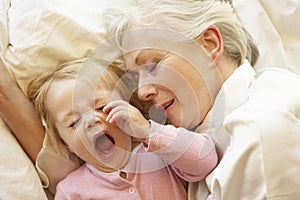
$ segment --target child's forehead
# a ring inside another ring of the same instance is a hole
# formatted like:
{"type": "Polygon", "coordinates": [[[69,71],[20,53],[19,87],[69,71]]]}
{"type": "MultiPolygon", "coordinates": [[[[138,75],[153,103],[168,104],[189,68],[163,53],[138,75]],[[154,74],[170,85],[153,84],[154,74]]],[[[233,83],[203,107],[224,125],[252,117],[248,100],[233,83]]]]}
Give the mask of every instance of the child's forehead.
{"type": "Polygon", "coordinates": [[[122,95],[118,88],[104,86],[102,85],[100,86],[98,86],[95,91],[95,99],[98,100],[109,101],[118,100],[122,99],[122,95]]]}
{"type": "Polygon", "coordinates": [[[95,98],[100,99],[109,99],[111,100],[113,92],[110,88],[104,87],[97,87],[94,94],[95,98]]]}

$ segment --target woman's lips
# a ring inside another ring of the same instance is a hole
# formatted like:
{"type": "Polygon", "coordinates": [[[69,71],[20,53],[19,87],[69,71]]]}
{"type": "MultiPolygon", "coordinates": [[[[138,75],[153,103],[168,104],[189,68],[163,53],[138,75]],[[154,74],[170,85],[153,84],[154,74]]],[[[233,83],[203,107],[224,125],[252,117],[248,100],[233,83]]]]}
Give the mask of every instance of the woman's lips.
{"type": "Polygon", "coordinates": [[[157,106],[156,105],[157,110],[164,110],[165,111],[174,103],[174,99],[173,99],[169,101],[164,103],[157,106]]]}
{"type": "Polygon", "coordinates": [[[166,102],[162,104],[157,105],[156,108],[157,110],[162,111],[162,109],[164,113],[167,117],[167,111],[169,107],[173,105],[174,101],[174,99],[171,100],[166,102]]]}
{"type": "Polygon", "coordinates": [[[165,104],[164,109],[166,110],[174,103],[174,99],[170,101],[165,104]]]}
{"type": "Polygon", "coordinates": [[[115,151],[115,142],[113,138],[109,135],[104,133],[104,134],[99,135],[95,140],[95,148],[97,152],[100,156],[101,158],[106,159],[110,158],[115,151]]]}

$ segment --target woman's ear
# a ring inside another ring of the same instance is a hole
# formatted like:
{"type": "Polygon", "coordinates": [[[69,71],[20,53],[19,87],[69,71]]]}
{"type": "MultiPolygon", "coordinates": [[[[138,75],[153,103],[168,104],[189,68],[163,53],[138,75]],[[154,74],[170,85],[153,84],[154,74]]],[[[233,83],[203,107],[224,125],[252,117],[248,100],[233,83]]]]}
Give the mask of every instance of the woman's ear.
{"type": "Polygon", "coordinates": [[[211,60],[216,63],[218,59],[222,54],[224,49],[223,44],[222,36],[219,30],[215,25],[211,25],[197,38],[196,39],[197,42],[204,47],[210,57],[211,60]]]}

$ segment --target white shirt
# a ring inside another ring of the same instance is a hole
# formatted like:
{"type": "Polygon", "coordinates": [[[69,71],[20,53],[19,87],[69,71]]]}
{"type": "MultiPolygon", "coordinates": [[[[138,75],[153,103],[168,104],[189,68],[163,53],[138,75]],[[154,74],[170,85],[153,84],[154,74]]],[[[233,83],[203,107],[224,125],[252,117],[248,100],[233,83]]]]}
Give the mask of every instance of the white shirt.
{"type": "Polygon", "coordinates": [[[215,138],[221,160],[219,164],[211,174],[204,181],[197,184],[191,184],[189,190],[189,199],[218,199],[231,200],[290,199],[300,199],[300,104],[300,78],[289,71],[279,68],[267,68],[260,70],[255,74],[253,68],[246,60],[229,78],[223,85],[212,110],[205,121],[196,131],[201,131],[205,130],[215,138]],[[218,123],[223,125],[218,128],[218,123]]]}

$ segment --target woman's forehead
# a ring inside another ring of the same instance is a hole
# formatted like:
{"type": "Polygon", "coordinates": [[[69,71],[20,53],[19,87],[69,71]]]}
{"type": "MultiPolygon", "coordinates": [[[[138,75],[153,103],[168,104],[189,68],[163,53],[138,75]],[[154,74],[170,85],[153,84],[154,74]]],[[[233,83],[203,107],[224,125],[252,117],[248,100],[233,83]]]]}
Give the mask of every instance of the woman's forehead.
{"type": "Polygon", "coordinates": [[[153,47],[157,48],[161,48],[165,46],[165,43],[171,44],[175,41],[182,41],[186,40],[186,37],[182,35],[175,31],[166,29],[162,27],[138,27],[126,31],[121,34],[120,36],[121,40],[120,43],[122,47],[126,50],[130,50],[144,48],[149,48],[153,47]]]}
{"type": "Polygon", "coordinates": [[[135,67],[141,65],[147,64],[158,61],[168,52],[163,50],[157,49],[145,49],[141,50],[138,50],[127,53],[123,55],[124,60],[125,60],[126,67],[129,71],[132,67],[135,67]]]}
{"type": "Polygon", "coordinates": [[[134,51],[123,54],[123,58],[125,62],[125,66],[127,70],[132,70],[132,68],[134,68],[136,64],[136,58],[138,57],[140,50],[136,50],[138,51],[134,51]]]}

